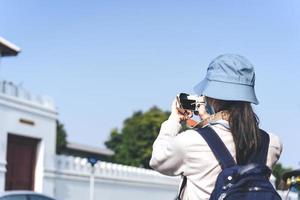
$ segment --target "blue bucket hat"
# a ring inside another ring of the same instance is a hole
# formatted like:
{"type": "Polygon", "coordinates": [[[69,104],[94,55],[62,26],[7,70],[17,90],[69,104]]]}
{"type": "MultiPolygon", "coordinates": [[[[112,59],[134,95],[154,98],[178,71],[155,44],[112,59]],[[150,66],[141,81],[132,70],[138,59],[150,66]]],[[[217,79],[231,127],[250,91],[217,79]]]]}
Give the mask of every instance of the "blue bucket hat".
{"type": "Polygon", "coordinates": [[[253,66],[247,59],[239,55],[233,54],[225,54],[219,56],[212,61],[209,65],[206,76],[203,80],[194,87],[194,91],[199,95],[202,95],[221,100],[242,101],[250,102],[256,104],[259,103],[255,94],[254,85],[255,87],[255,74],[253,66]]]}

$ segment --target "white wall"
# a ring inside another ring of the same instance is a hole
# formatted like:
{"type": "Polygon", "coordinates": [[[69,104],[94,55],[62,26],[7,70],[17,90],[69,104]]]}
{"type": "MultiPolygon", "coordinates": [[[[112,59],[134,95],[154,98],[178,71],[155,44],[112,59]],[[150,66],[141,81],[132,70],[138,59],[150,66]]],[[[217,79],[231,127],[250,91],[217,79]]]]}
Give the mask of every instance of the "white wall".
{"type": "MultiPolygon", "coordinates": [[[[37,157],[37,165],[35,173],[36,174],[35,185],[35,191],[43,192],[42,184],[45,170],[55,169],[55,161],[56,123],[57,115],[54,104],[40,97],[35,97],[21,88],[16,86],[11,83],[4,82],[0,82],[0,120],[1,118],[0,134],[0,191],[5,190],[5,181],[6,163],[7,137],[8,133],[39,139],[42,141],[38,144],[37,157]],[[25,124],[20,122],[20,118],[34,122],[34,125],[25,124]]],[[[53,192],[51,192],[49,188],[49,194],[53,194],[55,188],[52,188],[53,192]]]]}
{"type": "MultiPolygon", "coordinates": [[[[152,170],[145,169],[109,163],[100,161],[95,167],[95,200],[99,199],[104,200],[131,199],[129,200],[151,200],[174,199],[176,195],[180,179],[179,177],[172,177],[164,176],[152,170]]],[[[45,182],[55,182],[55,192],[54,196],[59,200],[89,200],[89,191],[91,167],[88,163],[86,159],[79,158],[68,156],[57,156],[56,164],[58,169],[54,172],[48,173],[45,178],[45,182]]]]}

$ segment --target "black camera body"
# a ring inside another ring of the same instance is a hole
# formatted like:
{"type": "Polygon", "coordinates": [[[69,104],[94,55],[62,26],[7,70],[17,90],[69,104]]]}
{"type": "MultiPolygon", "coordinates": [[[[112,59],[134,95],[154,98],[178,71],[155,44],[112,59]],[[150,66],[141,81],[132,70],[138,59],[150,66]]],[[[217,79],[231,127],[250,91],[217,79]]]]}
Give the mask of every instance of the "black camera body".
{"type": "Polygon", "coordinates": [[[181,108],[187,110],[194,111],[198,111],[199,108],[201,104],[205,104],[204,103],[201,97],[196,95],[191,95],[184,93],[179,93],[181,94],[177,95],[179,106],[181,108]]]}
{"type": "Polygon", "coordinates": [[[205,97],[196,95],[192,95],[184,93],[181,93],[177,95],[177,100],[180,108],[185,110],[189,110],[194,112],[194,114],[198,115],[198,110],[201,105],[205,105],[205,109],[207,113],[211,115],[215,113],[213,107],[207,104],[206,100],[205,102],[205,97]]]}

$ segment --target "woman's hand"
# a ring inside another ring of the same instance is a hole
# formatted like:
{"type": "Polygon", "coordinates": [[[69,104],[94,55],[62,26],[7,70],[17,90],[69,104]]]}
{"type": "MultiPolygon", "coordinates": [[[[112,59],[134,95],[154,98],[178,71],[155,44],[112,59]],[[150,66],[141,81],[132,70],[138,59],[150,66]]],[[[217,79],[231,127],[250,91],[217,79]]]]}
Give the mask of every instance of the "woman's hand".
{"type": "Polygon", "coordinates": [[[206,97],[202,96],[199,98],[201,98],[201,102],[203,102],[203,104],[201,104],[198,110],[199,114],[199,116],[201,119],[202,120],[206,119],[210,116],[207,112],[205,106],[205,100],[204,98],[206,97]]]}
{"type": "Polygon", "coordinates": [[[179,107],[178,103],[177,98],[175,98],[172,103],[171,110],[171,114],[169,118],[174,119],[179,122],[188,120],[188,119],[192,117],[193,114],[192,111],[186,110],[179,108],[179,107]]]}

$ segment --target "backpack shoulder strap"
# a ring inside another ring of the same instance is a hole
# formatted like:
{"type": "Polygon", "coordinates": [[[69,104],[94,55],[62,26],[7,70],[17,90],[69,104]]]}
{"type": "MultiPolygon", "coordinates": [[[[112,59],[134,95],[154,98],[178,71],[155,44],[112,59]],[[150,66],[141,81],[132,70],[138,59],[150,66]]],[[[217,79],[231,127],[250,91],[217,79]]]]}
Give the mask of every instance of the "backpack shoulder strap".
{"type": "Polygon", "coordinates": [[[221,166],[222,170],[223,169],[236,165],[235,161],[228,150],[225,145],[221,139],[217,134],[211,127],[207,126],[206,127],[197,129],[196,130],[203,138],[205,140],[212,151],[214,155],[219,162],[221,166]]]}
{"type": "Polygon", "coordinates": [[[265,165],[267,161],[268,152],[270,139],[269,134],[264,131],[265,130],[260,129],[260,133],[261,141],[259,146],[260,150],[256,155],[254,159],[251,161],[260,164],[265,165]]]}
{"type": "Polygon", "coordinates": [[[185,188],[187,181],[187,177],[185,176],[183,176],[183,178],[180,188],[179,192],[176,198],[174,199],[177,200],[181,200],[181,196],[184,188],[185,188]]]}

